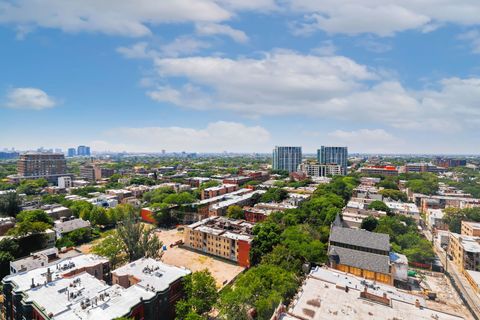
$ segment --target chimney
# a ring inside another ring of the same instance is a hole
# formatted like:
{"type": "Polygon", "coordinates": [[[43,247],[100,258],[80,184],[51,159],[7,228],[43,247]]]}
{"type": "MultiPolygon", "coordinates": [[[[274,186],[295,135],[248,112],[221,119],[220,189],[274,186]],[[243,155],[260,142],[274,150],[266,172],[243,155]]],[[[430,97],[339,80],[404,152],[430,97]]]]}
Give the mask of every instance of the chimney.
{"type": "Polygon", "coordinates": [[[31,278],[31,288],[34,288],[35,287],[34,278],[31,278]]]}
{"type": "Polygon", "coordinates": [[[49,267],[47,270],[46,279],[47,283],[53,282],[52,281],[52,273],[49,267]]]}
{"type": "Polygon", "coordinates": [[[420,307],[420,302],[417,298],[415,302],[415,307],[420,308],[421,306],[420,307]]]}

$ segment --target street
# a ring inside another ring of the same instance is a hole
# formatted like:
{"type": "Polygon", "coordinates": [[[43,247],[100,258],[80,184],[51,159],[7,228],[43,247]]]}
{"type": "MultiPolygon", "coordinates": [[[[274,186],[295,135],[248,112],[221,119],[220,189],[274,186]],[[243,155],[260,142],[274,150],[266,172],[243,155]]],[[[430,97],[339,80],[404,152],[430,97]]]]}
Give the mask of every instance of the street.
{"type": "MultiPolygon", "coordinates": [[[[445,250],[437,245],[435,241],[433,241],[433,247],[435,252],[439,258],[443,266],[450,276],[455,285],[454,286],[457,290],[459,295],[464,298],[471,312],[475,319],[480,320],[480,298],[473,289],[470,284],[466,279],[463,274],[458,271],[456,265],[453,264],[447,257],[445,250]]],[[[428,231],[424,230],[425,235],[427,239],[432,240],[432,234],[428,231]]]]}

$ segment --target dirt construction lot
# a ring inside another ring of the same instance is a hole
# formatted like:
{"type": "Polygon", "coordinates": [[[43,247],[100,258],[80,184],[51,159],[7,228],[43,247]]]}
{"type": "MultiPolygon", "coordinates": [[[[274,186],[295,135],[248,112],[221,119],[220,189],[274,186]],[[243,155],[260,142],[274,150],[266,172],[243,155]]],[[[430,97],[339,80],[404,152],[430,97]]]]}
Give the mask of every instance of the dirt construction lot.
{"type": "Polygon", "coordinates": [[[170,244],[183,239],[183,231],[172,230],[162,230],[156,233],[159,238],[167,248],[161,259],[164,262],[168,264],[181,267],[182,266],[194,271],[198,271],[208,269],[215,279],[217,283],[217,287],[223,287],[224,281],[229,282],[245,269],[235,264],[235,263],[205,255],[201,253],[182,248],[176,246],[170,249],[170,244]]]}
{"type": "Polygon", "coordinates": [[[432,272],[421,272],[423,279],[423,286],[429,290],[436,293],[437,297],[436,302],[428,301],[427,299],[427,306],[447,312],[463,316],[466,319],[473,319],[473,318],[468,310],[464,305],[462,301],[446,276],[440,273],[432,272]]]}

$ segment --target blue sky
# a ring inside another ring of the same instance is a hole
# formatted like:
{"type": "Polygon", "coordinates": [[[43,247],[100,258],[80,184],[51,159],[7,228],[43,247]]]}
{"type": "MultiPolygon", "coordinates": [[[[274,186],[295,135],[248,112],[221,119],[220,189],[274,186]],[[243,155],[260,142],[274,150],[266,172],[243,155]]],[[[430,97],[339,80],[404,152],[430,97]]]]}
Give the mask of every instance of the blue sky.
{"type": "Polygon", "coordinates": [[[220,151],[267,152],[275,145],[301,145],[307,153],[322,145],[347,145],[352,152],[420,153],[478,153],[476,146],[480,133],[480,2],[469,0],[324,0],[165,0],[117,1],[0,0],[0,147],[31,149],[42,146],[64,148],[86,143],[97,151],[183,151],[216,152],[220,151]]]}

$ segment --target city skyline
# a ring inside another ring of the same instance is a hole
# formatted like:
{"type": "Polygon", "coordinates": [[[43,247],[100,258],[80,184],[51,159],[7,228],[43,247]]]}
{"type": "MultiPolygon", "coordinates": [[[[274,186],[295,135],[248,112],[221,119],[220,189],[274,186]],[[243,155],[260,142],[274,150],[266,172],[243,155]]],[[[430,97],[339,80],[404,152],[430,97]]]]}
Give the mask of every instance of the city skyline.
{"type": "Polygon", "coordinates": [[[302,145],[306,151],[314,151],[321,144],[348,146],[351,153],[473,154],[480,133],[477,129],[479,110],[476,102],[480,96],[480,73],[478,67],[480,48],[480,3],[446,0],[441,7],[429,0],[420,4],[393,0],[385,4],[369,1],[313,2],[304,0],[294,1],[185,0],[169,3],[147,0],[137,9],[127,1],[98,3],[73,1],[60,6],[54,1],[45,1],[41,6],[33,0],[20,0],[18,4],[4,3],[0,12],[0,38],[3,44],[0,65],[0,117],[3,121],[0,131],[0,146],[33,149],[42,146],[66,149],[73,145],[89,145],[96,151],[158,152],[162,150],[194,152],[267,152],[275,145],[302,145]]]}

